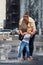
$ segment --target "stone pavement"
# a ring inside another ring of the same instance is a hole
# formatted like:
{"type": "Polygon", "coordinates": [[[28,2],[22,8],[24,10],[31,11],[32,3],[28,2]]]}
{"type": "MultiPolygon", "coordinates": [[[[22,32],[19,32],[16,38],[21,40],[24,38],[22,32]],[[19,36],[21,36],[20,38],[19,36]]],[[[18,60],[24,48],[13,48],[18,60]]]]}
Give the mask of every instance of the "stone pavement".
{"type": "Polygon", "coordinates": [[[0,65],[43,65],[43,57],[39,57],[41,56],[37,57],[37,56],[33,59],[35,60],[29,61],[24,60],[26,61],[20,61],[16,60],[12,61],[4,61],[2,62],[1,60],[0,65]]]}
{"type": "MultiPolygon", "coordinates": [[[[38,39],[38,41],[35,41],[35,43],[34,43],[34,52],[33,53],[34,60],[30,61],[25,60],[25,61],[19,61],[17,60],[18,48],[20,41],[17,39],[16,38],[13,38],[13,40],[12,41],[8,41],[8,40],[0,40],[0,49],[2,49],[2,51],[0,51],[0,65],[15,65],[16,64],[16,65],[43,65],[43,42],[42,42],[43,40],[42,41],[39,41],[39,39],[38,39]],[[6,55],[7,53],[6,53],[6,50],[9,50],[10,49],[9,47],[10,44],[11,48],[10,52],[8,53],[8,55],[6,55]],[[8,46],[8,49],[7,48],[5,48],[5,46],[7,47],[8,46]],[[2,48],[4,48],[4,50],[2,48]],[[2,52],[4,52],[4,54],[2,52]],[[2,57],[4,57],[4,59],[2,57]],[[37,46],[38,46],[38,49],[37,46]],[[8,45],[6,46],[6,45],[8,45]],[[39,48],[39,47],[41,47],[39,48]],[[7,56],[7,58],[6,57],[7,56]],[[41,49],[40,48],[41,48],[41,49]],[[3,56],[4,55],[4,56],[3,56]]],[[[39,38],[39,37],[38,37],[39,38]]],[[[37,38],[36,39],[37,39],[37,38]]]]}

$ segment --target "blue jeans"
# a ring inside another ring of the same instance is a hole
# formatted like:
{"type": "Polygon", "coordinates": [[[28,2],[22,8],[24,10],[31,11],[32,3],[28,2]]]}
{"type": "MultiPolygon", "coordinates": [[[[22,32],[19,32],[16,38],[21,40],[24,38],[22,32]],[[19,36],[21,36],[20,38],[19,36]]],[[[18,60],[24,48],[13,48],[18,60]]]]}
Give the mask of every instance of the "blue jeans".
{"type": "Polygon", "coordinates": [[[21,56],[22,53],[23,55],[24,46],[26,49],[27,57],[28,59],[30,54],[29,53],[29,44],[26,42],[22,41],[20,45],[20,47],[18,55],[19,59],[21,56]]]}
{"type": "MultiPolygon", "coordinates": [[[[29,45],[30,56],[32,56],[34,47],[34,44],[35,34],[31,37],[30,38],[29,43],[28,47],[29,45]]],[[[26,50],[23,50],[23,57],[25,57],[26,50]]]]}

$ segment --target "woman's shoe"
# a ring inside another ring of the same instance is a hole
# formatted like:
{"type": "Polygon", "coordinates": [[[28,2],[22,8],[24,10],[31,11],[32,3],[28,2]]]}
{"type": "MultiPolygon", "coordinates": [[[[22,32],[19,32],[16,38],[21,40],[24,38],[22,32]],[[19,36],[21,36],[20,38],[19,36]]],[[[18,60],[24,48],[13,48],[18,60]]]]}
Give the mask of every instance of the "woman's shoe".
{"type": "Polygon", "coordinates": [[[31,61],[29,57],[28,60],[29,61],[31,61]]]}
{"type": "Polygon", "coordinates": [[[18,58],[19,61],[23,61],[25,59],[21,58],[18,58]]]}
{"type": "Polygon", "coordinates": [[[30,60],[33,60],[33,58],[34,57],[30,56],[30,60]]]}

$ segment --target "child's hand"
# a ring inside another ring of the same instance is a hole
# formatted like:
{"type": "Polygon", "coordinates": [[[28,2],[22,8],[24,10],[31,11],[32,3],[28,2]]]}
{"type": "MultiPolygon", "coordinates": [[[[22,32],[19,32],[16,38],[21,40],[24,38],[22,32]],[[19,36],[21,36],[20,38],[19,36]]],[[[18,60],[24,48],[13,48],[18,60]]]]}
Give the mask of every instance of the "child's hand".
{"type": "Polygon", "coordinates": [[[33,36],[31,31],[26,32],[31,35],[32,36],[33,36]]]}

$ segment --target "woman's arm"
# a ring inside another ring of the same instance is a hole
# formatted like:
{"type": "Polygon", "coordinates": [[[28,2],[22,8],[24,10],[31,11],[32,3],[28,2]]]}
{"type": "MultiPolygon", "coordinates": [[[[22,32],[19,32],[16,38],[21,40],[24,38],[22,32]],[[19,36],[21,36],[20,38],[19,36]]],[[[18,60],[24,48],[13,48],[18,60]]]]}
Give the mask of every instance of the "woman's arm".
{"type": "Polygon", "coordinates": [[[19,32],[23,37],[24,33],[20,30],[19,31],[19,32]]]}
{"type": "Polygon", "coordinates": [[[22,36],[29,33],[26,32],[22,32],[20,29],[19,32],[22,36]]]}

